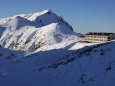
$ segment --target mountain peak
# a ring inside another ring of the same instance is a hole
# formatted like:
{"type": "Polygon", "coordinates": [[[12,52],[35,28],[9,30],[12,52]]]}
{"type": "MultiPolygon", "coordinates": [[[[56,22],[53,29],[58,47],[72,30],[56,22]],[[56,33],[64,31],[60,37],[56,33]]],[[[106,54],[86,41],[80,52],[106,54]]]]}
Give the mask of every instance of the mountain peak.
{"type": "Polygon", "coordinates": [[[52,11],[50,10],[45,10],[40,12],[44,13],[52,13],[52,11]]]}
{"type": "MultiPolygon", "coordinates": [[[[45,11],[35,13],[25,14],[18,15],[11,17],[0,20],[0,33],[1,38],[0,39],[0,43],[2,47],[9,48],[15,50],[23,50],[31,52],[33,52],[39,48],[40,48],[46,45],[50,45],[63,42],[66,40],[73,40],[73,37],[76,36],[73,31],[73,28],[61,17],[57,15],[50,10],[43,10],[45,11]]],[[[75,40],[77,40],[76,37],[75,40]]]]}

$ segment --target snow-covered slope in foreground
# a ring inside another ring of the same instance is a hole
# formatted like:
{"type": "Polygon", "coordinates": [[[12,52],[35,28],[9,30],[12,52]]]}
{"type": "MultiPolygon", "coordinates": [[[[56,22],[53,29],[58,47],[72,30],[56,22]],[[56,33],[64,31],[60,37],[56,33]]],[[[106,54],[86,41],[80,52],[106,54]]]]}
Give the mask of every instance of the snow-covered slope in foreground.
{"type": "MultiPolygon", "coordinates": [[[[0,86],[115,86],[115,41],[112,42],[99,44],[88,46],[84,46],[83,48],[79,49],[73,50],[72,49],[71,45],[72,46],[74,46],[74,49],[75,49],[75,44],[77,47],[77,43],[73,43],[65,47],[66,48],[48,50],[33,54],[24,58],[18,59],[20,60],[10,62],[8,59],[11,57],[6,58],[4,55],[1,55],[0,58],[0,86]],[[71,47],[71,49],[71,50],[66,49],[69,47],[71,47]],[[45,59],[43,59],[39,57],[47,58],[45,59]],[[49,59],[49,57],[51,58],[53,59],[49,59]]],[[[83,45],[83,43],[80,44],[83,45]]]]}
{"type": "Polygon", "coordinates": [[[67,41],[77,41],[77,36],[80,34],[75,33],[70,25],[62,18],[56,15],[56,14],[49,10],[46,10],[38,13],[17,15],[9,18],[1,19],[0,22],[0,44],[2,47],[11,49],[16,50],[21,50],[28,51],[28,53],[29,53],[33,52],[42,47],[46,45],[50,45],[49,46],[54,44],[61,43],[67,41]]]}

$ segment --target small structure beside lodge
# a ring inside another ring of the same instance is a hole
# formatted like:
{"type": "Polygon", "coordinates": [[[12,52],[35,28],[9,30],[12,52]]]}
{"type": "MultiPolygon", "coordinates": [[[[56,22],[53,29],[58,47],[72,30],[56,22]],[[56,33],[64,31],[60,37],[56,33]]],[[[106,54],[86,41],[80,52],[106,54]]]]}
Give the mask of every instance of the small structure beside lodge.
{"type": "Polygon", "coordinates": [[[78,40],[84,41],[92,43],[102,43],[110,41],[115,39],[115,33],[111,33],[99,32],[90,32],[88,33],[83,36],[78,37],[78,40]]]}

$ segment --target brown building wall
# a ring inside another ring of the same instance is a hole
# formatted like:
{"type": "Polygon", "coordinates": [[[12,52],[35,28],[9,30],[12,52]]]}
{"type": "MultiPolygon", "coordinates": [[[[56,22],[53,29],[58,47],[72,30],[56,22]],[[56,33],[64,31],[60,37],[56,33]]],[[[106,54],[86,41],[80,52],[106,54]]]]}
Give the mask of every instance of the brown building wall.
{"type": "Polygon", "coordinates": [[[115,35],[113,34],[111,35],[106,36],[100,35],[86,35],[83,37],[78,37],[78,40],[89,42],[94,43],[101,43],[110,41],[115,39],[115,35]]]}

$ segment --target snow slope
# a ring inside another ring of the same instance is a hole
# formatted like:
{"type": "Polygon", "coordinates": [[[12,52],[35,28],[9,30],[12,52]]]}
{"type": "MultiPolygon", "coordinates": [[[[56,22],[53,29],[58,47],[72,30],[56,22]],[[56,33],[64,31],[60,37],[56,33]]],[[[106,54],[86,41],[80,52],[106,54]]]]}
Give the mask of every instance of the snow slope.
{"type": "Polygon", "coordinates": [[[16,50],[21,50],[28,51],[28,53],[29,53],[33,52],[42,47],[46,45],[51,45],[64,42],[67,41],[77,41],[77,36],[81,35],[76,33],[75,33],[70,25],[62,18],[56,15],[56,14],[49,10],[46,10],[41,12],[28,14],[17,15],[9,18],[1,19],[0,22],[0,43],[2,47],[11,49],[16,50]]]}
{"type": "MultiPolygon", "coordinates": [[[[115,84],[115,72],[114,74],[115,68],[115,57],[114,59],[115,53],[115,41],[112,42],[99,44],[88,46],[86,46],[80,49],[72,50],[66,50],[67,47],[70,47],[74,45],[71,44],[66,47],[62,49],[56,49],[44,51],[38,52],[40,53],[31,54],[31,55],[24,58],[19,59],[11,62],[12,61],[7,60],[4,55],[2,56],[0,56],[0,85],[3,86],[48,86],[114,86],[115,84]],[[54,58],[56,59],[50,59],[45,57],[49,57],[54,58]],[[41,58],[40,57],[46,58],[45,61],[41,58]]],[[[82,42],[81,45],[83,44],[82,42]]]]}

